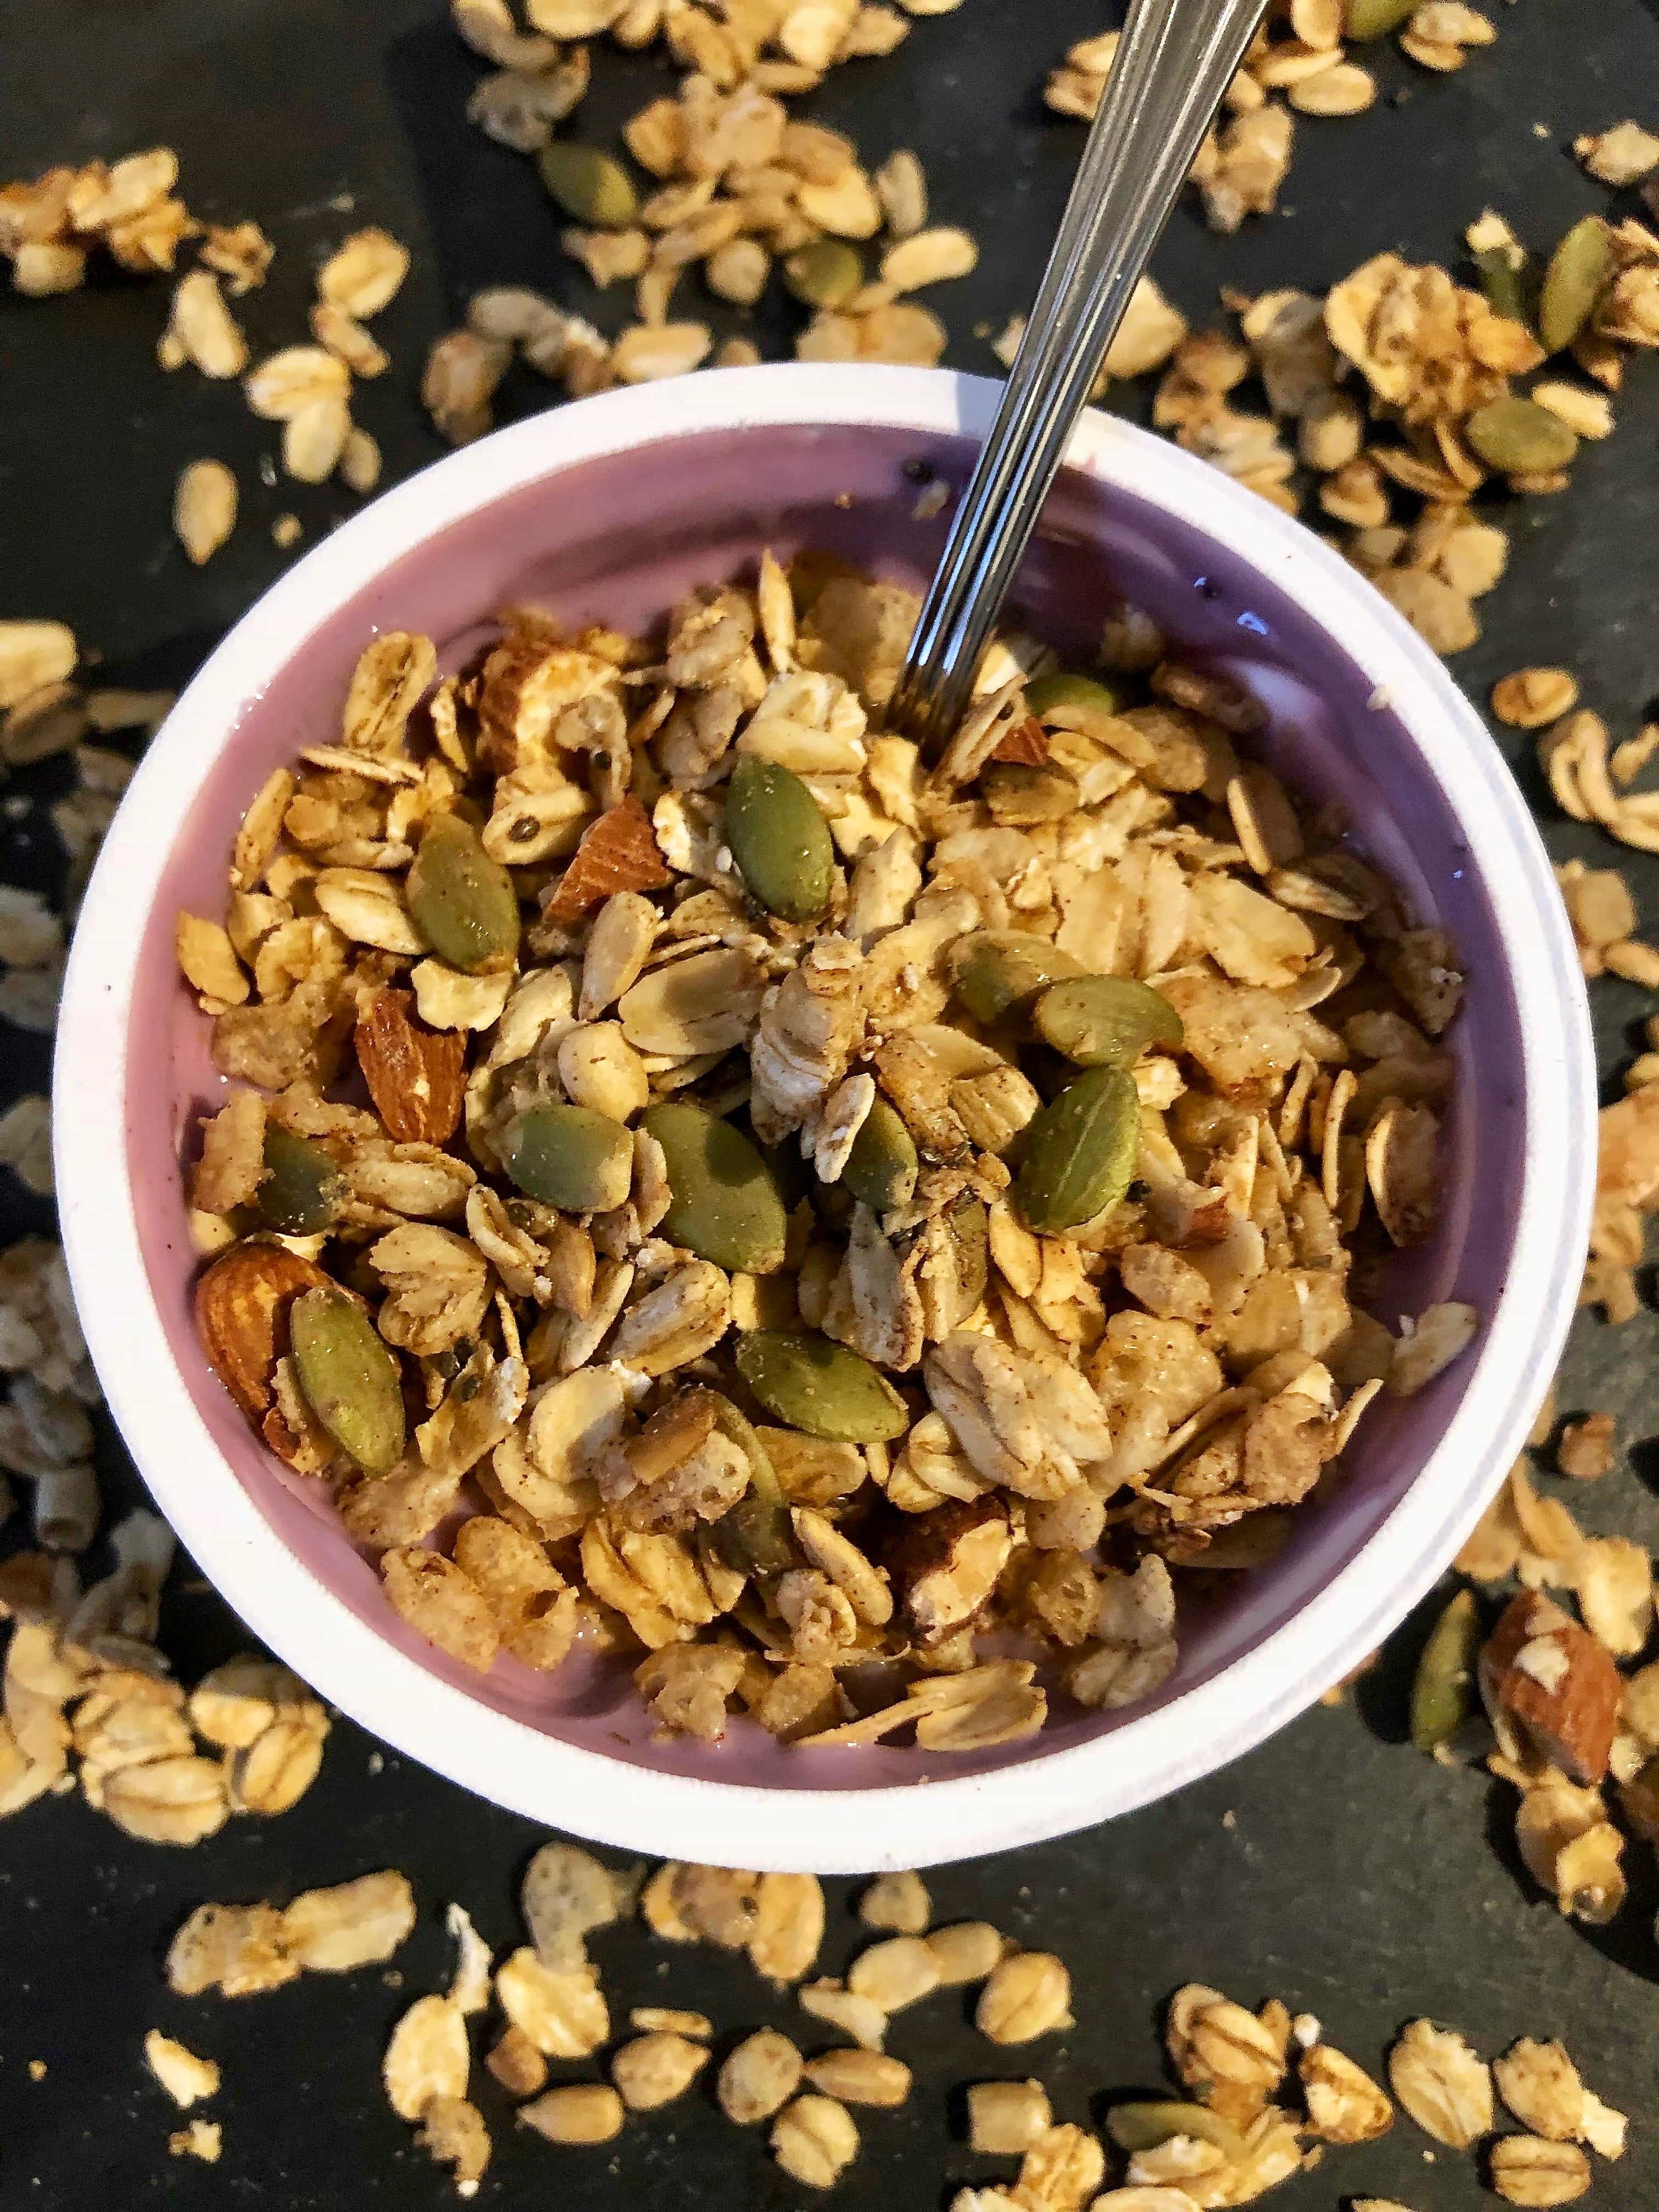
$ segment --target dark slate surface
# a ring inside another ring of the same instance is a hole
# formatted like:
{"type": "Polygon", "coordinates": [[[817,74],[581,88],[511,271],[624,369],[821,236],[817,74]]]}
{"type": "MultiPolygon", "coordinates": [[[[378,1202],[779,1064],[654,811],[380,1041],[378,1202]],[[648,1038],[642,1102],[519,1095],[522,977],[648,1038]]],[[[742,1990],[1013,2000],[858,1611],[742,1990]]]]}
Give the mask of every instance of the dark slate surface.
{"type": "MultiPolygon", "coordinates": [[[[515,1875],[538,1838],[527,1823],[470,1800],[342,1724],[315,1789],[292,1815],[179,1854],[128,1842],[74,1802],[40,1804],[0,1831],[0,2204],[54,2212],[255,2203],[295,2212],[453,2201],[378,2093],[378,2052],[401,2003],[447,1971],[441,1905],[460,1898],[495,1942],[513,1941],[515,1875]],[[201,1898],[271,1897],[385,1864],[409,1871],[424,1910],[395,1976],[313,1981],[236,2005],[171,1999],[158,1971],[168,1934],[201,1898]],[[141,2036],[158,2024],[222,2061],[225,2158],[216,2170],[169,2160],[163,2143],[179,2118],[141,2070],[141,2036]]],[[[1316,1710],[1241,1765],[1114,1828],[935,1877],[941,1916],[982,1915],[1072,1962],[1079,2027],[1025,2053],[991,2051],[953,1996],[899,2021],[891,2045],[919,2073],[906,2111],[867,2118],[865,2155],[837,2198],[850,2208],[942,2203],[951,2185],[1010,2172],[963,2149],[957,2086],[978,2075],[1042,2073],[1063,2117],[1086,2121],[1108,2093],[1158,2083],[1154,2008],[1184,1978],[1316,2011],[1339,2045],[1374,2066],[1400,2021],[1422,2010],[1460,2025],[1490,2054],[1520,2033],[1563,2035],[1600,2093],[1638,2114],[1632,2156],[1598,2175],[1594,2203],[1645,2209],[1659,2199],[1650,2038],[1659,2017],[1651,1854],[1636,1850],[1631,1903],[1607,1931],[1571,1927],[1526,1882],[1508,1842],[1511,1801],[1476,1773],[1449,1774],[1401,1745],[1401,1700],[1420,1620],[1343,1710],[1316,1710]]],[[[526,281],[588,306],[528,165],[469,130],[461,111],[476,70],[428,0],[86,0],[42,9],[0,9],[0,168],[7,174],[162,141],[179,148],[189,204],[222,219],[257,215],[280,248],[270,284],[241,307],[257,346],[298,334],[314,257],[357,221],[380,221],[416,249],[412,278],[379,326],[396,363],[360,405],[398,475],[436,453],[412,397],[425,344],[482,283],[526,281]]],[[[281,568],[268,524],[291,506],[313,540],[351,504],[337,490],[260,487],[256,464],[272,441],[230,391],[155,368],[166,287],[104,278],[64,301],[0,301],[0,612],[67,618],[119,682],[175,683],[281,568]],[[207,452],[231,459],[245,483],[244,525],[204,574],[188,571],[167,527],[177,469],[207,452]]],[[[1194,316],[1212,313],[1218,284],[1323,286],[1381,247],[1448,260],[1465,222],[1491,202],[1542,242],[1607,198],[1565,155],[1571,136],[1650,106],[1659,76],[1659,20],[1650,0],[1502,8],[1500,43],[1448,81],[1382,58],[1388,98],[1363,119],[1307,124],[1280,213],[1223,242],[1182,213],[1157,264],[1164,283],[1194,316]]],[[[984,261],[948,298],[957,366],[989,367],[982,337],[1023,303],[1060,204],[1079,134],[1040,110],[1041,71],[1064,44],[1100,25],[1095,0],[972,0],[949,22],[921,22],[901,57],[842,71],[811,111],[852,128],[872,160],[907,142],[925,157],[939,214],[981,234],[984,261]]],[[[1515,562],[1458,673],[1477,698],[1511,665],[1559,659],[1584,672],[1587,699],[1627,735],[1659,681],[1651,620],[1659,377],[1639,363],[1611,441],[1584,454],[1569,495],[1514,514],[1515,562]]],[[[602,2153],[562,2154],[520,2136],[486,2083],[501,2147],[478,2201],[503,2207],[778,2206],[801,2197],[696,2094],[602,2153]]],[[[1481,2202],[1474,2166],[1401,2124],[1383,2143],[1337,2154],[1281,2193],[1288,2212],[1370,2193],[1437,2212],[1481,2202]]],[[[702,2006],[735,2028],[793,2013],[715,1955],[669,1955],[629,1930],[600,1944],[616,2000],[702,2006]]],[[[1614,1335],[1581,1320],[1564,1378],[1564,1407],[1611,1406],[1635,1440],[1652,1428],[1652,1315],[1614,1335]]],[[[1655,1447],[1638,1442],[1617,1474],[1572,1502],[1591,1524],[1659,1538],[1655,1447]]],[[[167,1641],[186,1676],[238,1646],[237,1626],[185,1565],[169,1600],[167,1641]]],[[[58,787],[51,768],[21,777],[0,812],[0,874],[49,885],[62,865],[27,807],[58,787]]],[[[583,131],[613,125],[660,86],[655,64],[605,55],[583,131]]],[[[1596,989],[1604,1073],[1632,1050],[1644,994],[1615,981],[1596,989]]],[[[45,1041],[5,1033],[0,1069],[16,1089],[43,1084],[45,1041]]],[[[0,1224],[9,1237],[49,1218],[5,1177],[0,1224]]],[[[829,1956],[838,1966],[854,1935],[847,1884],[833,1884],[829,1956]]],[[[526,374],[506,389],[504,414],[544,404],[547,390],[526,374]]],[[[1631,856],[1650,925],[1659,922],[1659,868],[1631,856]]],[[[1607,848],[1551,820],[1557,855],[1607,848]]],[[[111,1489],[131,1484],[106,1438],[111,1489]]]]}

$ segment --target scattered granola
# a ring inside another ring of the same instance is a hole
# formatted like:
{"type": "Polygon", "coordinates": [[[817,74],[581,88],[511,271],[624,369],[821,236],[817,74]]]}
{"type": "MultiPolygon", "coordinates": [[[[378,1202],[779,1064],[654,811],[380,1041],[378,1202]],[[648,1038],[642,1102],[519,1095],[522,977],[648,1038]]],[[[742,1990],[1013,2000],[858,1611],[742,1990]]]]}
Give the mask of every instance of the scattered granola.
{"type": "Polygon", "coordinates": [[[221,2083],[221,2069],[216,2062],[198,2057],[182,2044],[155,2029],[147,2033],[143,2045],[146,2063],[157,2081],[178,2106],[185,2108],[216,2094],[221,2083]]]}
{"type": "Polygon", "coordinates": [[[171,2155],[189,2157],[208,2164],[217,2164],[222,2151],[222,2124],[196,2118],[167,2137],[167,2147],[171,2155]]]}

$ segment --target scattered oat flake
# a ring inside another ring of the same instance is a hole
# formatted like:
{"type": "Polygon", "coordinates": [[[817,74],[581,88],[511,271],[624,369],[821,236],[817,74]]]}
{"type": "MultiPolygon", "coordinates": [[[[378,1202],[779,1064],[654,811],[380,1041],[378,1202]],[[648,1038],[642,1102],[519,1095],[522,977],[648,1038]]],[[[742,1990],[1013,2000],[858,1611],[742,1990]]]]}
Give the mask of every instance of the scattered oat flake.
{"type": "Polygon", "coordinates": [[[152,2074],[177,2105],[185,2107],[216,2094],[221,2084],[220,2069],[216,2062],[198,2057],[181,2044],[155,2029],[147,2033],[144,2043],[145,2059],[152,2074]]]}

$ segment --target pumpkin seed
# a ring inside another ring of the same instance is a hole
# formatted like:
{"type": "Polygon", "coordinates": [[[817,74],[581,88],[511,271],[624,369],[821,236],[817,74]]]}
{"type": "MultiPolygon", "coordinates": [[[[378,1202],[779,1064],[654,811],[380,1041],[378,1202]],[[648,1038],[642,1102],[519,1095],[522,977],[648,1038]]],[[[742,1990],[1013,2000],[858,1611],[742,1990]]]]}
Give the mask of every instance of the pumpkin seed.
{"type": "Polygon", "coordinates": [[[1571,226],[1558,245],[1546,269],[1539,303],[1539,336],[1547,350],[1554,354],[1572,343],[1588,322],[1613,271],[1613,251],[1607,224],[1592,215],[1571,226]]]}
{"type": "Polygon", "coordinates": [[[603,228],[621,229],[632,225],[639,210],[636,192],[628,173],[616,159],[596,148],[574,143],[556,141],[540,150],[538,163],[544,185],[560,208],[578,222],[603,228]]]}
{"type": "Polygon", "coordinates": [[[1108,2113],[1106,2127],[1114,2142],[1130,2154],[1153,2149],[1178,2136],[1208,2142],[1221,2149],[1231,2162],[1243,2158],[1245,2146],[1239,2132],[1224,2117],[1201,2106],[1173,2100],[1146,2100],[1114,2106],[1108,2113]]]}
{"type": "Polygon", "coordinates": [[[1517,264],[1512,249],[1504,246],[1481,249],[1474,256],[1485,297],[1494,313],[1524,325],[1531,320],[1528,264],[1524,261],[1517,264]]]}
{"type": "Polygon", "coordinates": [[[289,1333],[295,1374],[307,1402],[333,1441],[357,1463],[370,1472],[386,1472],[402,1457],[405,1437],[405,1413],[399,1364],[361,1307],[336,1290],[319,1287],[301,1293],[290,1308],[289,1333]]]}
{"type": "Polygon", "coordinates": [[[785,283],[795,299],[819,309],[836,309],[859,290],[865,281],[862,257],[852,244],[823,237],[787,255],[782,264],[785,283]]]}
{"type": "Polygon", "coordinates": [[[747,1458],[750,1471],[750,1489],[714,1524],[710,1534],[725,1563],[741,1572],[759,1575],[783,1572],[798,1560],[787,1500],[770,1459],[753,1426],[735,1406],[720,1394],[710,1394],[719,1398],[714,1425],[747,1458]]]}
{"type": "Polygon", "coordinates": [[[1028,1226],[1039,1232],[1059,1233],[1073,1229],[1117,1206],[1127,1191],[1137,1163],[1141,1130],[1139,1099],[1133,1079],[1122,1068],[1099,1066],[1081,1074],[1036,1115],[1027,1129],[1027,1153],[1015,1185],[1015,1200],[1028,1226]]]}
{"type": "Polygon", "coordinates": [[[1057,983],[1041,995],[1032,1010],[1032,1023],[1041,1038],[1075,1064],[1087,1067],[1103,1066],[1128,1066],[1153,1042],[1174,1048],[1182,1042],[1183,1027],[1178,1012],[1162,994],[1145,983],[1120,976],[1082,976],[1057,983]]]}
{"type": "Polygon", "coordinates": [[[1578,450],[1577,436],[1560,418],[1530,399],[1511,396],[1488,403],[1468,418],[1465,429],[1468,442],[1480,458],[1493,468],[1510,474],[1553,471],[1569,465],[1578,450]]]}
{"type": "Polygon", "coordinates": [[[763,1331],[739,1337],[734,1356],[738,1370],[762,1406],[778,1420],[805,1433],[830,1440],[862,1443],[886,1441],[906,1432],[910,1415],[900,1395],[870,1362],[846,1347],[815,1333],[763,1331]]]}
{"type": "Polygon", "coordinates": [[[1115,714],[1121,710],[1118,696],[1109,686],[1095,679],[1073,672],[1056,672],[1038,678],[1025,687],[1025,698],[1028,712],[1040,720],[1054,712],[1076,708],[1103,716],[1115,714]]]}
{"type": "Polygon", "coordinates": [[[750,895],[770,913],[802,925],[815,919],[828,906],[832,885],[834,851],[828,823],[810,790],[798,775],[779,763],[750,755],[738,763],[726,790],[725,838],[750,895]]]}
{"type": "Polygon", "coordinates": [[[878,1214],[906,1204],[914,1194],[920,1167],[916,1146],[901,1115],[885,1097],[878,1093],[855,1138],[839,1180],[853,1197],[878,1214]]]}
{"type": "Polygon", "coordinates": [[[955,1249],[957,1277],[960,1291],[959,1320],[965,1320],[983,1298],[988,1279],[988,1215],[982,1201],[965,1192],[945,1218],[945,1225],[955,1249]]]}
{"type": "Polygon", "coordinates": [[[1420,1749],[1431,1751],[1453,1737],[1473,1711],[1474,1701],[1474,1668],[1483,1634],[1479,1605],[1474,1591],[1466,1589],[1457,1592],[1441,1613],[1424,1648],[1413,1680],[1411,1698],[1410,1726],[1413,1742],[1420,1749]]]}
{"type": "Polygon", "coordinates": [[[1414,12],[1419,0],[1346,0],[1344,28],[1347,38],[1362,43],[1381,38],[1399,27],[1414,12]]]}
{"type": "Polygon", "coordinates": [[[769,1164],[752,1140],[732,1123],[689,1103],[666,1103],[648,1109],[640,1125],[662,1146],[672,1199],[659,1230],[663,1237],[729,1271],[760,1274],[776,1271],[783,1263],[788,1218],[781,1192],[769,1164]]]}
{"type": "Polygon", "coordinates": [[[1076,780],[1059,763],[993,763],[985,767],[980,780],[981,793],[994,821],[1002,825],[1025,826],[1059,818],[1075,811],[1080,794],[1076,780]]]}
{"type": "Polygon", "coordinates": [[[344,1177],[322,1146],[267,1121],[264,1143],[264,1162],[266,1173],[255,1196],[252,1211],[259,1228],[283,1234],[311,1236],[330,1227],[344,1188],[344,1177]]]}
{"type": "Polygon", "coordinates": [[[1632,1780],[1620,1785],[1620,1805],[1628,1823],[1640,1838],[1650,1843],[1659,1843],[1659,1757],[1650,1760],[1632,1780]]]}
{"type": "Polygon", "coordinates": [[[475,829],[459,815],[436,816],[423,833],[407,878],[407,903],[416,927],[441,959],[466,974],[500,973],[511,966],[517,951],[520,926],[517,896],[508,872],[487,854],[475,829]]]}
{"type": "Polygon", "coordinates": [[[1022,932],[977,932],[957,941],[948,961],[955,994],[979,1022],[994,1024],[1021,1011],[1053,982],[1082,975],[1085,971],[1073,956],[1045,940],[1022,932]]]}
{"type": "Polygon", "coordinates": [[[596,1110],[564,1103],[531,1107],[518,1115],[507,1131],[504,1155],[507,1173],[517,1187],[531,1198],[569,1213],[607,1212],[627,1202],[632,1182],[633,1144],[629,1128],[596,1110]]]}

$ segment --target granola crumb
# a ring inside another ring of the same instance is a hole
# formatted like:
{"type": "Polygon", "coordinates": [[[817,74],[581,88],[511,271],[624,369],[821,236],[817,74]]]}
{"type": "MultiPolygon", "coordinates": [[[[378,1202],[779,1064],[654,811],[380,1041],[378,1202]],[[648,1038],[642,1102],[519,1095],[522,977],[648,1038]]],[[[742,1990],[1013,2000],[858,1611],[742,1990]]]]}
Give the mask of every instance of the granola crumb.
{"type": "Polygon", "coordinates": [[[221,2123],[197,2118],[167,2137],[167,2148],[174,2157],[189,2157],[210,2165],[219,2162],[222,2149],[222,2128],[221,2123]]]}

